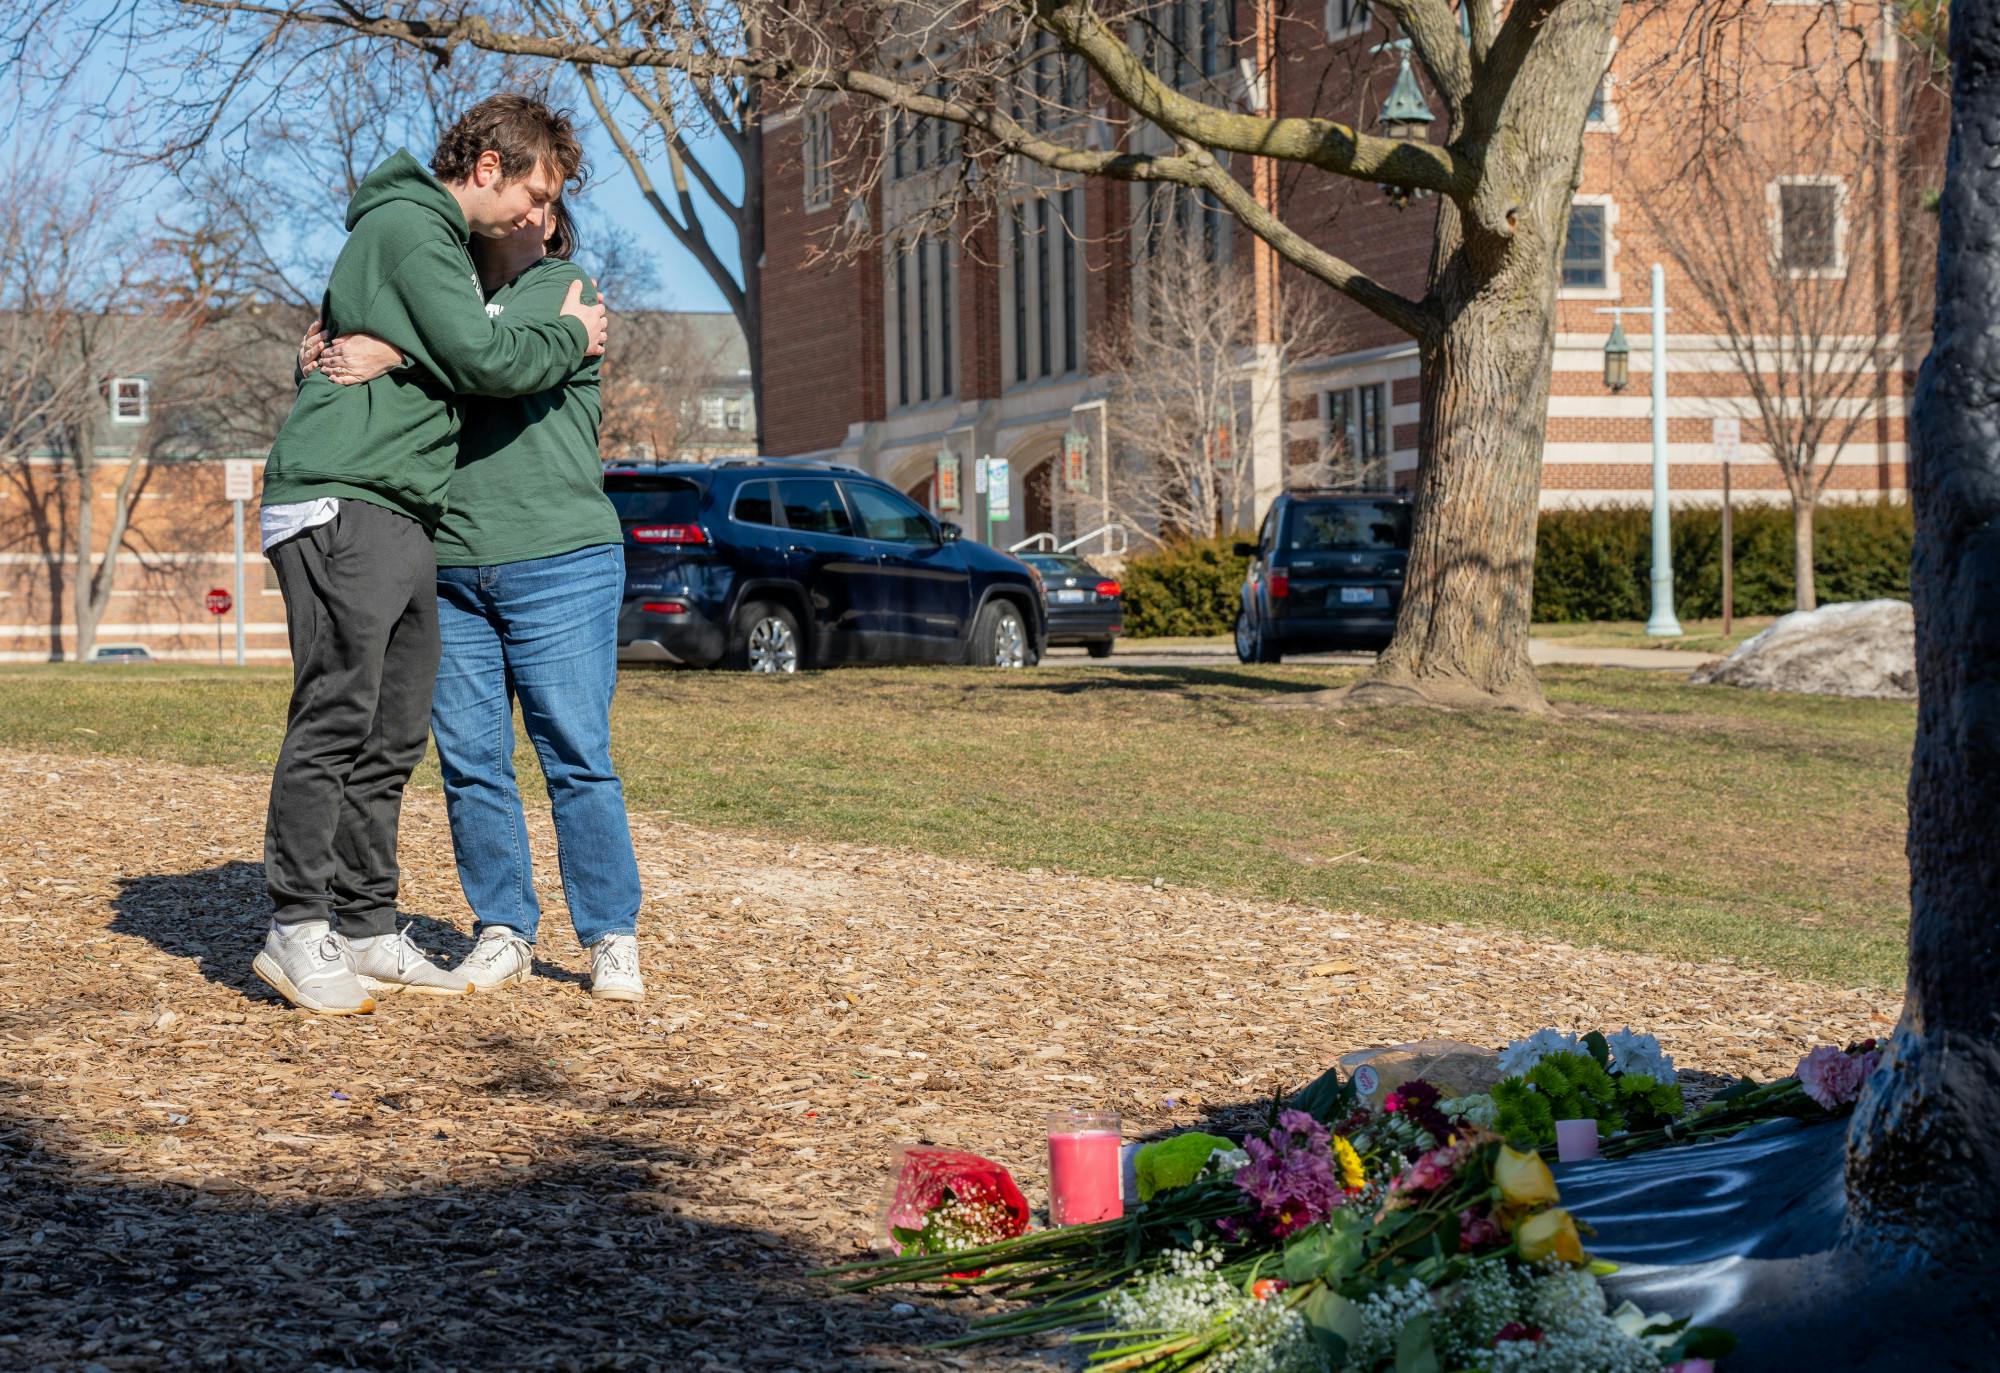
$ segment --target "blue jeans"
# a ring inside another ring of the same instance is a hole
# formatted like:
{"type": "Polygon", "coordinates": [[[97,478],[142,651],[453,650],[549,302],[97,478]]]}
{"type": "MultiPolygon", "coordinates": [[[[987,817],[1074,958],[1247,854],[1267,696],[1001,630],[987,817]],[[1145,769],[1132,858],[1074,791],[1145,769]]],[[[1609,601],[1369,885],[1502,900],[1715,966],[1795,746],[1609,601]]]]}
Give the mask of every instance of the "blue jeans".
{"type": "Polygon", "coordinates": [[[505,925],[533,943],[540,919],[523,808],[514,773],[514,701],[518,696],[525,730],[540,760],[553,810],[559,868],[575,934],[586,947],[611,934],[634,934],[642,893],[621,787],[611,761],[609,713],[616,682],[616,627],[624,586],[623,546],[612,544],[517,563],[438,569],[436,582],[442,657],[432,704],[432,727],[444,781],[448,814],[461,884],[481,929],[505,925]]]}

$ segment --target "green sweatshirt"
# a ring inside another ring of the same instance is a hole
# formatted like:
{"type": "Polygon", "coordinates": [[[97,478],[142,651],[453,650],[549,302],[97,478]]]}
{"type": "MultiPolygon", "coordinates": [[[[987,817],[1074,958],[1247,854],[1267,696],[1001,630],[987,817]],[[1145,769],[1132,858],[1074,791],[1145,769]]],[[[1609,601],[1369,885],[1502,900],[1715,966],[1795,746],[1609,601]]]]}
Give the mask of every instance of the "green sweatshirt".
{"type": "Polygon", "coordinates": [[[263,503],[271,506],[330,496],[363,500],[397,511],[433,528],[442,511],[458,447],[459,395],[520,396],[555,387],[577,368],[589,343],[581,322],[549,313],[533,319],[490,317],[472,262],[468,224],[448,189],[404,151],[398,151],[365,178],[347,209],[348,238],[335,264],[321,308],[328,333],[369,332],[402,350],[410,364],[361,385],[340,386],[315,373],[303,378],[294,408],[273,444],[265,476],[263,503]]]}
{"type": "MultiPolygon", "coordinates": [[[[440,567],[485,566],[547,557],[623,540],[616,510],[604,493],[598,441],[601,412],[598,359],[590,358],[560,386],[521,398],[468,400],[446,510],[435,531],[437,562],[440,567]]],[[[496,290],[486,306],[500,321],[547,321],[557,317],[571,281],[584,281],[584,301],[597,298],[584,272],[571,262],[548,256],[496,290]]]]}

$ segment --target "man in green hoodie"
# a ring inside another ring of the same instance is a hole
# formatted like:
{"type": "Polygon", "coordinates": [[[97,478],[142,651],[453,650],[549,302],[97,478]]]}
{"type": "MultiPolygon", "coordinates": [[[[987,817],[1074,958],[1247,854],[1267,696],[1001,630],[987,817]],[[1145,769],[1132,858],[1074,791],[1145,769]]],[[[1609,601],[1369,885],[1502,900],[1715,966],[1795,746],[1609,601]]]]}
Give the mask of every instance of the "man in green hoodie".
{"type": "Polygon", "coordinates": [[[466,993],[470,982],[431,964],[396,924],[396,839],[403,788],[424,750],[439,649],[433,535],[456,458],[460,395],[514,396],[544,392],[603,350],[607,317],[601,301],[585,306],[576,282],[556,320],[502,319],[489,315],[469,249],[471,234],[500,238],[545,216],[565,185],[581,180],[582,149],[568,117],[529,97],[501,94],[475,105],[442,137],[428,172],[405,151],[395,154],[364,179],[348,208],[348,238],[331,275],[320,313],[329,333],[367,332],[401,349],[407,365],[360,386],[343,386],[309,373],[267,460],[261,517],[263,540],[286,602],[295,684],[267,816],[265,867],[275,913],[253,971],[297,1006],[333,1015],[372,1011],[377,992],[466,993]]]}

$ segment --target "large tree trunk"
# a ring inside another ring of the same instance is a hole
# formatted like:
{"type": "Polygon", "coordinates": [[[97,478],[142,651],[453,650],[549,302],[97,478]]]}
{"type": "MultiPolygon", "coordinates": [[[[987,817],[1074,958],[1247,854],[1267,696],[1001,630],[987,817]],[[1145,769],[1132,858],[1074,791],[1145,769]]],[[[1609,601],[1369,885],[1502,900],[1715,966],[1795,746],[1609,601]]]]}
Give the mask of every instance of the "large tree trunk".
{"type": "Polygon", "coordinates": [[[1911,923],[1905,1010],[1883,1065],[1866,1090],[1849,1134],[1847,1176],[1852,1222],[1862,1237],[1880,1237],[1933,1259],[1977,1265],[2000,1257],[2000,404],[2000,336],[1991,329],[1991,303],[2000,291],[2000,57],[2000,0],[1962,0],[1952,8],[1950,38],[1955,70],[1950,151],[1943,195],[1933,347],[1920,373],[1913,413],[1912,497],[1917,521],[1912,583],[1917,635],[1918,723],[1909,791],[1911,923]]]}
{"type": "Polygon", "coordinates": [[[1795,496],[1793,500],[1794,542],[1795,606],[1796,611],[1811,611],[1817,606],[1814,564],[1814,522],[1816,503],[1809,497],[1795,496]]]}
{"type": "Polygon", "coordinates": [[[1528,652],[1539,486],[1553,344],[1554,281],[1545,271],[1543,282],[1521,282],[1515,290],[1487,289],[1464,303],[1436,343],[1424,350],[1419,447],[1424,456],[1417,475],[1413,542],[1395,638],[1361,688],[1357,698],[1412,693],[1437,704],[1543,708],[1544,700],[1528,652]]]}
{"type": "MultiPolygon", "coordinates": [[[[1618,0],[1568,0],[1540,19],[1532,46],[1518,52],[1519,71],[1486,105],[1468,106],[1450,136],[1478,148],[1484,164],[1480,190],[1466,208],[1440,203],[1426,300],[1440,326],[1422,344],[1422,390],[1414,538],[1394,641],[1352,695],[1355,700],[1414,698],[1440,704],[1547,709],[1529,654],[1534,550],[1563,243],[1581,164],[1580,129],[1602,72],[1619,10],[1618,0]]],[[[1489,57],[1497,63],[1516,60],[1503,40],[1489,57]]]]}

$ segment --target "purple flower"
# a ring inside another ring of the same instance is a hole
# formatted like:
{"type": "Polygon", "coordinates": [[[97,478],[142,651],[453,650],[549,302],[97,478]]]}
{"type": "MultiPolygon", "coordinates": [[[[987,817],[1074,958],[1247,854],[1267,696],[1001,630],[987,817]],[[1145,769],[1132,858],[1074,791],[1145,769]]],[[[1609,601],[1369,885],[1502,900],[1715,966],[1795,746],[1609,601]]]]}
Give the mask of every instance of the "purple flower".
{"type": "Polygon", "coordinates": [[[1240,1190],[1257,1205],[1259,1226],[1273,1236],[1285,1236],[1319,1222],[1347,1199],[1337,1174],[1329,1130],[1303,1111],[1285,1111],[1267,1136],[1247,1138],[1243,1147],[1251,1160],[1237,1171],[1235,1181],[1240,1190]]]}

